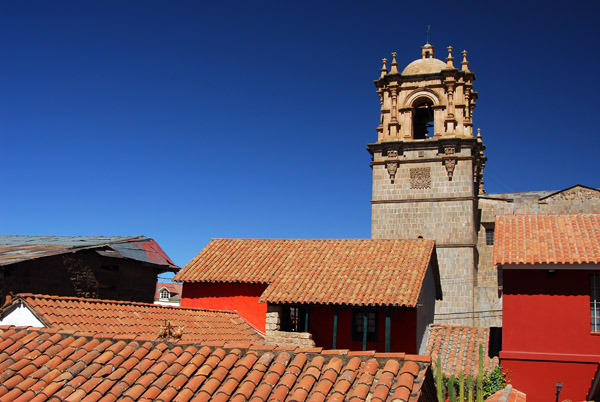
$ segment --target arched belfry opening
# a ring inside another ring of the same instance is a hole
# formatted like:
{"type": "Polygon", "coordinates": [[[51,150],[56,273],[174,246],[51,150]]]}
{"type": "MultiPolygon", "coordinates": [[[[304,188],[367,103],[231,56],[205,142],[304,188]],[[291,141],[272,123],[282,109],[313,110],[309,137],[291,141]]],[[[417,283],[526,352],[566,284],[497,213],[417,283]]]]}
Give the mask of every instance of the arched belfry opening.
{"type": "Polygon", "coordinates": [[[432,102],[428,99],[420,99],[415,102],[414,107],[415,111],[413,119],[413,139],[425,139],[433,136],[434,119],[434,115],[432,102]],[[429,129],[432,129],[430,133],[429,129]]]}

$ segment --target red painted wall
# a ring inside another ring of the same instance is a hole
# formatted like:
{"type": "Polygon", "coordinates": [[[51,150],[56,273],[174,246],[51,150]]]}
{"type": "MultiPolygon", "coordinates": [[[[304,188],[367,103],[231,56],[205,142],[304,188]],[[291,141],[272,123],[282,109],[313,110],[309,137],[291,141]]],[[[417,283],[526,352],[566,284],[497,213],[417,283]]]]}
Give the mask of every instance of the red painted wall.
{"type": "Polygon", "coordinates": [[[502,368],[509,370],[509,377],[514,388],[526,394],[528,402],[550,402],[555,401],[556,385],[559,381],[564,384],[558,400],[585,401],[599,363],[578,363],[522,360],[502,359],[502,368]]]}
{"type": "Polygon", "coordinates": [[[597,364],[600,360],[600,334],[591,334],[590,293],[590,274],[594,271],[558,270],[551,274],[544,270],[503,270],[503,350],[500,355],[503,366],[511,371],[510,375],[514,387],[526,393],[528,402],[546,401],[554,398],[555,384],[559,381],[565,384],[560,399],[584,400],[590,386],[597,364]]]}
{"type": "MultiPolygon", "coordinates": [[[[416,314],[415,310],[398,309],[391,319],[391,340],[390,347],[392,352],[417,353],[416,336],[416,314]]],[[[332,306],[312,306],[309,311],[309,329],[317,346],[329,349],[333,347],[333,328],[334,312],[332,306]]],[[[338,314],[337,349],[362,350],[362,341],[352,341],[352,307],[347,307],[339,309],[338,314]]],[[[367,342],[367,350],[385,351],[385,315],[379,311],[378,320],[378,335],[377,342],[367,342]]]]}
{"type": "Polygon", "coordinates": [[[267,307],[267,303],[258,303],[259,298],[268,285],[258,284],[232,283],[185,283],[182,292],[181,306],[186,307],[227,310],[235,310],[247,321],[261,331],[265,331],[267,307]]]}

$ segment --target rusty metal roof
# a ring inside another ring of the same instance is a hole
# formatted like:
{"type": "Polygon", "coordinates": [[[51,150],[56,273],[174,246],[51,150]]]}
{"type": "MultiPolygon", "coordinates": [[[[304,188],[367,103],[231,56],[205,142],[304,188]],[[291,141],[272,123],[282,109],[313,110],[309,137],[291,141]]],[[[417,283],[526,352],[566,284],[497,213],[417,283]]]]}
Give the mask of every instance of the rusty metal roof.
{"type": "Polygon", "coordinates": [[[153,239],[141,236],[0,236],[0,266],[14,264],[19,262],[88,249],[94,249],[101,255],[117,258],[125,258],[164,266],[167,270],[175,271],[179,269],[153,239]]]}

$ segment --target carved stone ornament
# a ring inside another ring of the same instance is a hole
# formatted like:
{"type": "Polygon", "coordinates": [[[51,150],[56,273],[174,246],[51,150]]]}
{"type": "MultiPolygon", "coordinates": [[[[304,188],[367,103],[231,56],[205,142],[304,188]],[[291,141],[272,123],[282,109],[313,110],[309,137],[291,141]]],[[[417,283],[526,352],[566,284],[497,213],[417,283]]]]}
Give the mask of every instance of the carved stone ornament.
{"type": "Polygon", "coordinates": [[[452,179],[456,164],[457,160],[454,158],[449,158],[444,160],[444,164],[446,168],[449,179],[451,181],[452,179]]]}
{"type": "Polygon", "coordinates": [[[421,167],[417,168],[410,168],[410,189],[426,189],[431,188],[431,176],[429,167],[421,167]]]}
{"type": "Polygon", "coordinates": [[[386,161],[386,168],[389,174],[391,181],[392,185],[393,184],[395,180],[395,176],[397,171],[398,166],[398,162],[396,161],[386,161]]]}
{"type": "Polygon", "coordinates": [[[444,146],[444,151],[445,155],[455,155],[456,151],[456,147],[453,145],[448,145],[444,146]]]}
{"type": "Polygon", "coordinates": [[[388,161],[387,159],[385,163],[387,171],[388,171],[391,181],[392,185],[393,184],[395,180],[395,176],[399,165],[398,155],[398,151],[394,149],[390,149],[387,152],[388,161]]]}

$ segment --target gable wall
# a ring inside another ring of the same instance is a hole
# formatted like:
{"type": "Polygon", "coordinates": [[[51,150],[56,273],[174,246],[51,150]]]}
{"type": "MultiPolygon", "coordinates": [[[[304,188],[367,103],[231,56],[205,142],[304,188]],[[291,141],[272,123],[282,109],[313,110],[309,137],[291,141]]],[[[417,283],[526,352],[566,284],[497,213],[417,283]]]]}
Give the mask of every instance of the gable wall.
{"type": "Polygon", "coordinates": [[[267,303],[259,303],[259,298],[268,286],[264,284],[230,283],[185,283],[182,290],[181,307],[188,307],[223,310],[235,310],[243,318],[260,331],[265,332],[267,311],[267,303]]]}
{"type": "Polygon", "coordinates": [[[82,250],[82,251],[20,262],[3,267],[4,274],[0,284],[0,298],[5,297],[9,292],[18,293],[30,293],[132,301],[152,303],[154,299],[154,291],[157,278],[157,270],[154,266],[141,262],[119,258],[113,258],[102,256],[92,250],[82,250]]]}

